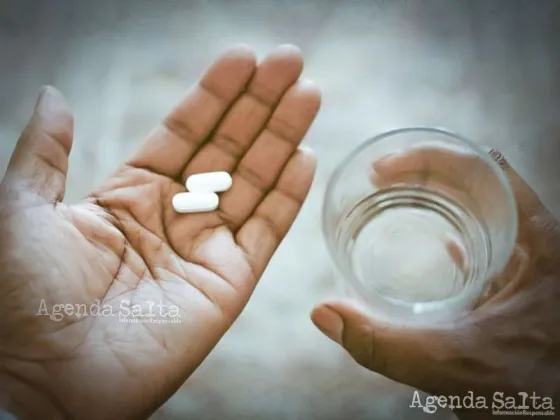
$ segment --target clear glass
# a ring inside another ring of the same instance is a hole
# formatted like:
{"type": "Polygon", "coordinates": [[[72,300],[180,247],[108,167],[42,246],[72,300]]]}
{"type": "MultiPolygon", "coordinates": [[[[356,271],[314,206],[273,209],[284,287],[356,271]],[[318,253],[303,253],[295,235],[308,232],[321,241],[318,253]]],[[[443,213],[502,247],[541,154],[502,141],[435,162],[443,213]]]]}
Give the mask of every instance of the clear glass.
{"type": "Polygon", "coordinates": [[[504,172],[488,154],[472,142],[448,131],[432,128],[407,128],[384,133],[364,143],[343,160],[329,181],[323,206],[323,231],[329,251],[339,272],[346,282],[345,288],[369,306],[375,316],[389,322],[406,323],[420,323],[451,319],[470,309],[487,288],[490,279],[502,272],[509,259],[516,240],[518,222],[514,197],[504,172]]]}

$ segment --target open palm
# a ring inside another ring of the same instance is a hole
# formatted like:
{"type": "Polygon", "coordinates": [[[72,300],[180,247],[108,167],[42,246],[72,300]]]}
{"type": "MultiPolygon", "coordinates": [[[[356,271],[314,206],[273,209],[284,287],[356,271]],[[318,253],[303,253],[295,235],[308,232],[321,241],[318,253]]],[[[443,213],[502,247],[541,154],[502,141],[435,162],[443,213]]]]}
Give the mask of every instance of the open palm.
{"type": "Polygon", "coordinates": [[[0,382],[11,398],[11,410],[30,417],[52,412],[64,418],[134,418],[147,416],[172,395],[204,359],[243,309],[266,265],[295,218],[310,187],[316,164],[311,153],[297,147],[318,111],[321,96],[313,85],[298,81],[303,63],[297,48],[285,46],[274,51],[257,66],[253,52],[242,46],[221,55],[187,96],[151,134],[141,150],[83,202],[69,206],[62,203],[72,136],[72,117],[61,95],[51,87],[44,90],[32,119],[22,135],[2,183],[0,221],[0,382]],[[176,214],[171,205],[173,195],[184,190],[184,179],[190,174],[218,170],[232,172],[233,188],[221,195],[219,211],[195,214],[176,214]],[[102,316],[82,316],[67,311],[62,319],[36,315],[41,307],[53,312],[53,305],[90,305],[97,302],[116,311],[102,316]],[[165,312],[179,319],[179,323],[121,322],[123,302],[165,318],[165,312]]]}

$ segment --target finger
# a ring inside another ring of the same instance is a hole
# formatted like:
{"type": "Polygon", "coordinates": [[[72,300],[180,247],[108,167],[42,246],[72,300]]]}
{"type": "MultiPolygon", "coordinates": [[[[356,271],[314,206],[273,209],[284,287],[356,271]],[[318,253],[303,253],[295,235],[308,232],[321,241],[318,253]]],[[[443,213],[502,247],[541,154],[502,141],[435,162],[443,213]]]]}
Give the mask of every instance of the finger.
{"type": "Polygon", "coordinates": [[[554,215],[549,211],[535,192],[515,170],[508,162],[502,153],[495,149],[491,149],[490,155],[500,166],[506,174],[513,191],[517,205],[518,218],[519,224],[517,241],[526,251],[529,255],[529,259],[534,260],[538,259],[540,269],[545,271],[553,268],[560,257],[560,224],[554,215]]]}
{"type": "Polygon", "coordinates": [[[369,317],[366,310],[356,303],[348,301],[331,301],[322,303],[312,310],[311,318],[316,327],[328,337],[340,345],[361,365],[390,379],[424,390],[429,390],[434,387],[430,379],[433,375],[432,366],[438,350],[434,345],[444,346],[439,333],[426,329],[411,329],[383,324],[376,322],[369,317]]]}
{"type": "MultiPolygon", "coordinates": [[[[499,169],[477,154],[440,149],[430,147],[413,149],[384,157],[374,162],[371,182],[378,188],[388,188],[403,183],[408,184],[417,183],[419,177],[422,178],[421,186],[435,189],[442,192],[449,192],[457,202],[468,203],[468,208],[484,220],[499,220],[503,217],[504,201],[508,199],[503,193],[503,181],[495,176],[499,169]],[[421,176],[414,175],[418,173],[425,173],[421,176]]],[[[501,153],[494,150],[490,154],[502,169],[513,192],[517,204],[520,226],[519,232],[521,240],[525,241],[528,234],[532,231],[531,222],[535,215],[542,213],[543,205],[533,191],[509,165],[501,153]]]]}
{"type": "Polygon", "coordinates": [[[52,87],[48,86],[43,88],[35,107],[34,114],[30,121],[22,133],[9,163],[5,179],[16,182],[20,182],[29,190],[50,202],[61,201],[64,197],[68,164],[68,159],[73,140],[73,117],[65,99],[59,91],[52,87]]]}
{"type": "Polygon", "coordinates": [[[470,188],[475,178],[479,180],[485,169],[485,163],[476,154],[458,150],[429,147],[418,147],[403,152],[388,155],[374,162],[372,170],[372,183],[380,188],[399,182],[412,182],[422,185],[427,185],[438,178],[443,179],[459,188],[470,188]],[[468,172],[469,179],[464,178],[468,172]]]}
{"type": "Polygon", "coordinates": [[[303,61],[300,50],[293,46],[285,45],[279,47],[266,57],[258,67],[246,91],[236,102],[228,112],[210,141],[204,145],[201,149],[193,158],[183,173],[183,183],[190,174],[214,171],[224,171],[231,172],[261,131],[286,90],[297,81],[302,71],[303,61]]]}
{"type": "Polygon", "coordinates": [[[518,207],[518,212],[521,220],[528,219],[540,213],[544,210],[548,212],[544,205],[538,196],[534,191],[509,163],[501,152],[496,149],[492,149],[489,154],[495,160],[505,173],[512,188],[518,207]]]}
{"type": "Polygon", "coordinates": [[[457,239],[453,238],[449,238],[446,242],[446,250],[459,270],[461,270],[464,274],[467,272],[468,268],[466,256],[467,255],[466,251],[464,247],[457,239]]]}
{"type": "Polygon", "coordinates": [[[480,307],[484,305],[493,305],[505,301],[534,280],[534,277],[526,275],[529,267],[529,257],[528,252],[519,245],[516,245],[508,263],[501,274],[490,282],[489,287],[481,297],[475,306],[480,307]]]}
{"type": "Polygon", "coordinates": [[[309,83],[300,83],[295,85],[285,94],[266,127],[240,162],[232,177],[233,181],[231,189],[222,196],[220,202],[220,215],[234,231],[243,224],[274,185],[291,157],[309,128],[317,113],[320,105],[320,93],[314,85],[309,83]]]}
{"type": "MultiPolygon", "coordinates": [[[[471,190],[476,185],[485,186],[484,179],[490,175],[491,168],[479,157],[475,154],[426,147],[413,149],[400,153],[392,154],[382,158],[373,163],[372,178],[372,183],[380,188],[386,187],[398,182],[411,180],[409,174],[414,173],[420,174],[415,179],[421,178],[424,185],[437,176],[458,187],[471,190]],[[470,176],[460,176],[468,173],[470,176]]],[[[508,163],[503,154],[495,149],[491,149],[490,156],[495,160],[505,173],[513,191],[518,205],[518,211],[521,219],[528,218],[543,210],[544,206],[536,194],[508,163]]]]}
{"type": "Polygon", "coordinates": [[[189,160],[200,146],[209,136],[229,107],[245,88],[256,68],[256,59],[254,54],[248,47],[240,46],[224,53],[210,67],[205,74],[184,100],[178,104],[175,108],[154,131],[150,134],[148,139],[135,156],[127,163],[131,166],[140,167],[173,178],[179,177],[189,160]]]}
{"type": "Polygon", "coordinates": [[[310,150],[300,149],[295,153],[286,166],[275,187],[266,197],[247,221],[240,229],[236,236],[237,242],[247,255],[256,275],[260,275],[276,249],[288,231],[296,217],[310,189],[315,171],[316,163],[315,156],[310,150]]]}

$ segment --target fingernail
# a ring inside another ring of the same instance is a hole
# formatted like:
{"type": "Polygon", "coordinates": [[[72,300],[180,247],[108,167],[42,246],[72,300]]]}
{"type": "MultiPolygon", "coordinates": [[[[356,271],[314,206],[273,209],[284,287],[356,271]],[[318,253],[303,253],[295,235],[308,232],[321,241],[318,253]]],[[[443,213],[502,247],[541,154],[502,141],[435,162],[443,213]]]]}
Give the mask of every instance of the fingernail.
{"type": "Polygon", "coordinates": [[[35,108],[37,109],[42,103],[49,89],[49,86],[45,85],[46,86],[42,86],[39,92],[36,103],[35,108]]]}
{"type": "Polygon", "coordinates": [[[344,325],[343,321],[339,314],[329,308],[325,307],[319,307],[314,313],[313,320],[316,326],[328,337],[332,340],[342,345],[342,337],[344,325]]]}
{"type": "Polygon", "coordinates": [[[386,154],[377,159],[376,162],[386,162],[391,160],[397,157],[403,153],[398,151],[394,151],[386,154]]]}
{"type": "Polygon", "coordinates": [[[314,88],[317,86],[315,82],[313,80],[309,79],[301,79],[298,83],[301,89],[302,88],[314,88]]]}
{"type": "Polygon", "coordinates": [[[293,44],[284,44],[278,45],[276,49],[283,52],[287,54],[298,54],[298,55],[302,53],[301,49],[297,46],[293,44]]]}
{"type": "Polygon", "coordinates": [[[307,145],[303,144],[300,144],[298,148],[300,152],[305,154],[308,155],[313,155],[315,154],[314,149],[307,145]]]}
{"type": "Polygon", "coordinates": [[[42,111],[46,112],[55,108],[60,104],[56,95],[52,94],[57,92],[50,86],[47,85],[42,87],[37,101],[36,107],[36,111],[42,113],[42,111]]]}
{"type": "Polygon", "coordinates": [[[399,152],[391,152],[389,153],[384,155],[379,158],[373,162],[373,166],[372,164],[374,170],[378,170],[384,166],[391,164],[391,161],[397,157],[401,153],[399,152]]]}

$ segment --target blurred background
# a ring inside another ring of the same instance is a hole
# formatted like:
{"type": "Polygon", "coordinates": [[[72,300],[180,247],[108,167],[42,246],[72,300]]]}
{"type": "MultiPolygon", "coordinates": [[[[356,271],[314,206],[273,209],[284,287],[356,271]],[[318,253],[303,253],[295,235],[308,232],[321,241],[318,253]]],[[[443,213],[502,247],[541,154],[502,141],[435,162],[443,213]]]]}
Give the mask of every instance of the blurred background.
{"type": "Polygon", "coordinates": [[[342,157],[365,139],[388,129],[414,125],[433,125],[455,130],[479,143],[498,147],[541,196],[553,213],[560,215],[559,159],[560,155],[560,3],[555,0],[408,0],[346,1],[324,0],[278,1],[80,0],[0,0],[0,168],[3,172],[19,134],[30,115],[39,89],[44,84],[53,84],[67,96],[76,116],[76,137],[71,159],[67,201],[76,201],[117,167],[180,98],[219,52],[240,41],[252,45],[261,57],[277,44],[295,43],[303,50],[307,64],[303,76],[317,81],[324,93],[323,109],[304,142],[314,148],[320,161],[316,181],[304,209],[270,265],[245,312],[199,369],[153,419],[312,419],[331,420],[452,418],[450,412],[439,411],[433,415],[409,410],[413,389],[388,381],[355,365],[343,352],[314,329],[308,317],[309,311],[319,300],[339,293],[320,231],[320,209],[327,178],[342,157]]]}

